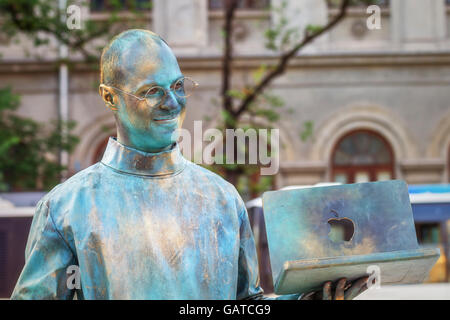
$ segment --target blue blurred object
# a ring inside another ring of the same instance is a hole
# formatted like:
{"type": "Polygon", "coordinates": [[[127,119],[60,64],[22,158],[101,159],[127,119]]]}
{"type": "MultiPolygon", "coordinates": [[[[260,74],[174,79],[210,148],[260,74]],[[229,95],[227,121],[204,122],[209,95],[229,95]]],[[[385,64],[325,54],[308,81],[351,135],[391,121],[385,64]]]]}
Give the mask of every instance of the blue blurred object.
{"type": "Polygon", "coordinates": [[[415,222],[443,222],[450,219],[450,184],[429,184],[427,185],[410,185],[408,188],[415,222]]]}
{"type": "Polygon", "coordinates": [[[450,195],[450,184],[425,184],[423,185],[410,185],[408,186],[408,190],[410,194],[429,193],[449,193],[450,195]]]}

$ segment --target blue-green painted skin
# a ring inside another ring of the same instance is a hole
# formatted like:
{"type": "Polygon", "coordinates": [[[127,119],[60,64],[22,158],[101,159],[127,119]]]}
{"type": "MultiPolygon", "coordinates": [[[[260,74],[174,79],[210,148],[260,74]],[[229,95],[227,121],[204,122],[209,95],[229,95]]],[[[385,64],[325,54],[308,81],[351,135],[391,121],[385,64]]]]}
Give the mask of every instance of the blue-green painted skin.
{"type": "Polygon", "coordinates": [[[157,152],[168,148],[178,138],[174,134],[181,126],[185,116],[186,108],[186,99],[178,97],[174,92],[170,90],[172,83],[184,76],[181,72],[175,56],[166,43],[158,36],[152,32],[141,30],[129,30],[115,37],[112,41],[104,50],[101,60],[101,78],[102,84],[120,89],[142,98],[151,86],[157,85],[165,89],[167,93],[166,97],[159,105],[153,100],[149,101],[152,105],[148,105],[145,101],[141,101],[130,95],[125,94],[112,88],[108,90],[114,98],[112,107],[117,109],[114,113],[118,131],[118,141],[128,146],[148,152],[157,152]],[[174,119],[170,121],[160,121],[165,119],[174,119]]]}
{"type": "MultiPolygon", "coordinates": [[[[39,202],[32,224],[26,249],[26,263],[12,295],[12,299],[71,299],[75,291],[67,288],[67,268],[72,265],[79,265],[81,286],[77,293],[78,299],[264,299],[259,283],[257,258],[254,241],[244,203],[234,187],[217,175],[183,158],[171,134],[182,122],[186,101],[179,101],[171,94],[163,107],[148,108],[134,101],[132,97],[118,94],[111,89],[118,129],[118,140],[110,139],[102,161],[78,173],[56,187],[39,202]],[[159,124],[153,119],[179,114],[179,121],[168,124],[159,124]]],[[[125,68],[108,66],[109,60],[103,56],[102,81],[107,85],[119,87],[132,93],[146,81],[151,80],[166,88],[181,75],[175,58],[166,45],[158,42],[155,50],[150,50],[155,42],[154,34],[140,30],[131,30],[115,39],[120,42],[109,46],[127,54],[125,68]],[[136,67],[137,60],[147,56],[154,67],[148,68],[136,67]],[[148,52],[143,56],[141,49],[148,52]]],[[[297,299],[299,295],[287,295],[279,299],[297,299]]],[[[123,54],[111,61],[123,62],[123,54]]]]}

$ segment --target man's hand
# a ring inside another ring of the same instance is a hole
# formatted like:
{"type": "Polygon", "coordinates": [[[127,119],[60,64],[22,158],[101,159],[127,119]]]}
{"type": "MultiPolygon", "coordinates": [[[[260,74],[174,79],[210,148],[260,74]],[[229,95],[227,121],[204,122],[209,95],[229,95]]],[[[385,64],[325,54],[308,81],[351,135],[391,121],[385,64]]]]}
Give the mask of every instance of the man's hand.
{"type": "Polygon", "coordinates": [[[332,281],[325,282],[323,286],[321,291],[313,291],[308,293],[301,296],[300,300],[351,300],[363,292],[367,289],[367,283],[368,277],[367,276],[358,279],[351,283],[347,283],[347,279],[343,278],[337,281],[336,285],[334,287],[332,281]]]}

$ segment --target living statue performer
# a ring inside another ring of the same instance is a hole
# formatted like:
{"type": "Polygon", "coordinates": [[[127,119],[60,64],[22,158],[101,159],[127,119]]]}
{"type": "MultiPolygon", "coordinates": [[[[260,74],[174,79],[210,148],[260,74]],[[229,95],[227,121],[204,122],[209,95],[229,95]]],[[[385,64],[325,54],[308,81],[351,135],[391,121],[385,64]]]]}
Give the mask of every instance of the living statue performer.
{"type": "MultiPolygon", "coordinates": [[[[101,161],[73,176],[53,189],[38,203],[26,247],[26,262],[12,295],[12,299],[72,299],[76,291],[78,299],[259,299],[264,298],[259,282],[257,257],[253,237],[244,203],[234,187],[217,175],[183,158],[179,150],[174,132],[181,127],[186,111],[186,98],[196,83],[182,74],[175,56],[164,40],[154,33],[144,30],[128,30],[116,36],[103,50],[100,66],[101,76],[100,95],[114,115],[117,127],[117,139],[111,137],[101,161]],[[80,287],[71,288],[69,278],[74,271],[79,273],[80,287]]],[[[327,282],[322,291],[309,297],[332,299],[353,298],[366,288],[366,277],[348,285],[343,278],[336,287],[327,282]]],[[[281,299],[297,299],[300,294],[278,297],[281,299]]]]}

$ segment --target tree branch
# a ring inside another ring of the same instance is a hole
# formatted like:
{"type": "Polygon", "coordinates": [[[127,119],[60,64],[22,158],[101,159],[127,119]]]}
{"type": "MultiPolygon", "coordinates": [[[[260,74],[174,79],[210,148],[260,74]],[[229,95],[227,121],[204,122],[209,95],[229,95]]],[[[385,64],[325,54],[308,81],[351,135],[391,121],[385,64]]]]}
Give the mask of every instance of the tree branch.
{"type": "Polygon", "coordinates": [[[272,71],[266,74],[259,84],[250,89],[250,93],[243,99],[236,111],[230,113],[237,119],[241,114],[247,110],[250,105],[263,90],[278,76],[284,72],[290,59],[295,56],[298,51],[305,46],[321,35],[334,27],[346,14],[350,1],[351,0],[343,0],[339,12],[329,23],[319,30],[311,34],[306,34],[305,38],[301,42],[285,53],[281,55],[278,63],[272,71]]]}
{"type": "Polygon", "coordinates": [[[231,113],[233,109],[233,101],[232,97],[228,93],[230,88],[231,76],[232,74],[231,65],[233,57],[232,54],[232,39],[234,14],[238,4],[238,0],[225,0],[224,3],[225,23],[224,28],[224,52],[222,60],[222,84],[221,93],[223,100],[223,109],[231,113]]]}

